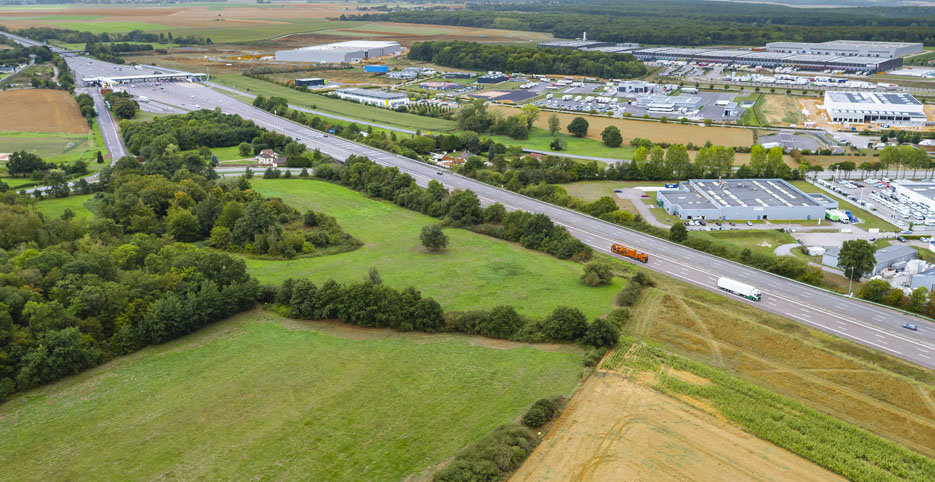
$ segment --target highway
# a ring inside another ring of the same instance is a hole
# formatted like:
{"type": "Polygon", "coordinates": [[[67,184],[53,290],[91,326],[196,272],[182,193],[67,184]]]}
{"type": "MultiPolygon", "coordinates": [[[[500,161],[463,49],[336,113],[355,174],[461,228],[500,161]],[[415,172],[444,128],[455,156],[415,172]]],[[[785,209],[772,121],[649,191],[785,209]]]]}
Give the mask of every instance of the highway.
{"type": "MultiPolygon", "coordinates": [[[[509,208],[544,214],[597,251],[607,253],[611,243],[621,243],[649,253],[648,268],[717,293],[716,279],[722,275],[757,286],[763,293],[762,302],[740,301],[929,368],[935,368],[935,325],[911,315],[825,291],[637,232],[581,214],[451,173],[442,174],[436,167],[326,134],[273,115],[197,83],[180,82],[151,86],[130,86],[126,89],[135,95],[145,95],[162,104],[175,106],[185,110],[196,108],[219,109],[251,120],[263,127],[297,139],[311,149],[317,149],[341,161],[352,155],[366,156],[379,164],[395,166],[412,176],[423,187],[431,180],[437,180],[450,189],[470,189],[486,204],[498,202],[509,208]],[[905,322],[920,326],[916,333],[900,327],[905,322]]],[[[113,68],[112,64],[80,58],[73,66],[77,72],[76,78],[98,76],[113,68]]]]}

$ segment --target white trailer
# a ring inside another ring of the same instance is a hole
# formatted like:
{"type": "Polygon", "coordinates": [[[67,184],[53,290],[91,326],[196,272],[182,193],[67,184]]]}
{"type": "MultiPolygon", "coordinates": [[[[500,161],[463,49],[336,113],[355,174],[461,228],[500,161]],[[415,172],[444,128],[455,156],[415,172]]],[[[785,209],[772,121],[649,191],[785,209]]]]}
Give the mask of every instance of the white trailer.
{"type": "Polygon", "coordinates": [[[717,282],[718,288],[739,296],[755,301],[760,301],[761,297],[761,292],[753,286],[724,277],[719,277],[717,282]]]}

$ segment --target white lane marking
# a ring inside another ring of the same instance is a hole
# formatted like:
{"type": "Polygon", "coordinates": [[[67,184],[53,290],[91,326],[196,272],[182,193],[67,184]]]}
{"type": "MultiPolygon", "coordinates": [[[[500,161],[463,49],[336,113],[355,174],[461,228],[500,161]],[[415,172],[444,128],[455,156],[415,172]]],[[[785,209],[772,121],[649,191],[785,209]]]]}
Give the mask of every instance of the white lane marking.
{"type": "MultiPolygon", "coordinates": [[[[902,353],[898,351],[861,338],[830,327],[824,327],[839,334],[844,337],[853,340],[857,341],[880,348],[881,350],[900,355],[902,355],[902,353]]],[[[807,320],[798,316],[794,315],[789,315],[795,318],[797,318],[809,324],[812,323],[807,320]]]]}

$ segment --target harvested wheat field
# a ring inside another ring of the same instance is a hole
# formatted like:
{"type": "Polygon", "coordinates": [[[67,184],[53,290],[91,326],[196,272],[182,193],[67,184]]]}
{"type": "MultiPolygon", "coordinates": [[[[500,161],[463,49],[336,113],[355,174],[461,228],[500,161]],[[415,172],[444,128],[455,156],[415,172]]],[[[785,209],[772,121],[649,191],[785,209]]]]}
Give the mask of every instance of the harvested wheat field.
{"type": "MultiPolygon", "coordinates": [[[[717,127],[708,127],[696,125],[684,125],[672,122],[664,123],[631,119],[615,119],[599,116],[579,115],[589,121],[588,138],[600,141],[602,130],[609,125],[615,125],[620,129],[624,144],[637,137],[659,142],[703,145],[708,141],[717,145],[734,146],[751,146],[753,142],[753,131],[747,128],[717,127]]],[[[489,110],[507,115],[514,115],[520,112],[518,108],[503,106],[490,106],[489,110]]],[[[563,133],[568,124],[578,115],[563,113],[555,113],[559,118],[563,133]]],[[[536,127],[548,129],[548,119],[553,113],[544,111],[535,123],[536,127]]]]}
{"type": "Polygon", "coordinates": [[[32,89],[0,91],[0,103],[3,107],[4,115],[0,116],[0,131],[59,132],[84,134],[89,131],[87,123],[82,116],[76,103],[67,92],[59,90],[32,89]]]}
{"type": "Polygon", "coordinates": [[[935,386],[932,375],[910,364],[862,349],[772,314],[677,281],[658,277],[659,287],[649,289],[632,311],[627,330],[630,334],[649,337],[666,349],[716,367],[723,368],[753,383],[908,447],[928,457],[935,457],[935,386]]]}
{"type": "Polygon", "coordinates": [[[798,481],[843,480],[836,475],[789,452],[757,438],[724,421],[617,373],[598,371],[584,383],[542,442],[512,478],[512,482],[546,481],[711,480],[794,480],[798,481]]]}

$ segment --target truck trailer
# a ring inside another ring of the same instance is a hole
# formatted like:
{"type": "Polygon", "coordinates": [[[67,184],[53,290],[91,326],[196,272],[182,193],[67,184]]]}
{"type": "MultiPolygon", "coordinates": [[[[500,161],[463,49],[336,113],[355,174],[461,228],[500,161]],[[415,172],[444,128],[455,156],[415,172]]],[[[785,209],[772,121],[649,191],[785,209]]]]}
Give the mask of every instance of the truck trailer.
{"type": "Polygon", "coordinates": [[[648,254],[637,250],[636,249],[627,247],[617,243],[611,245],[611,252],[626,257],[639,261],[643,263],[648,263],[648,254]]]}
{"type": "Polygon", "coordinates": [[[761,292],[753,286],[724,277],[719,277],[717,282],[718,288],[736,295],[755,301],[760,301],[761,297],[761,292]]]}

